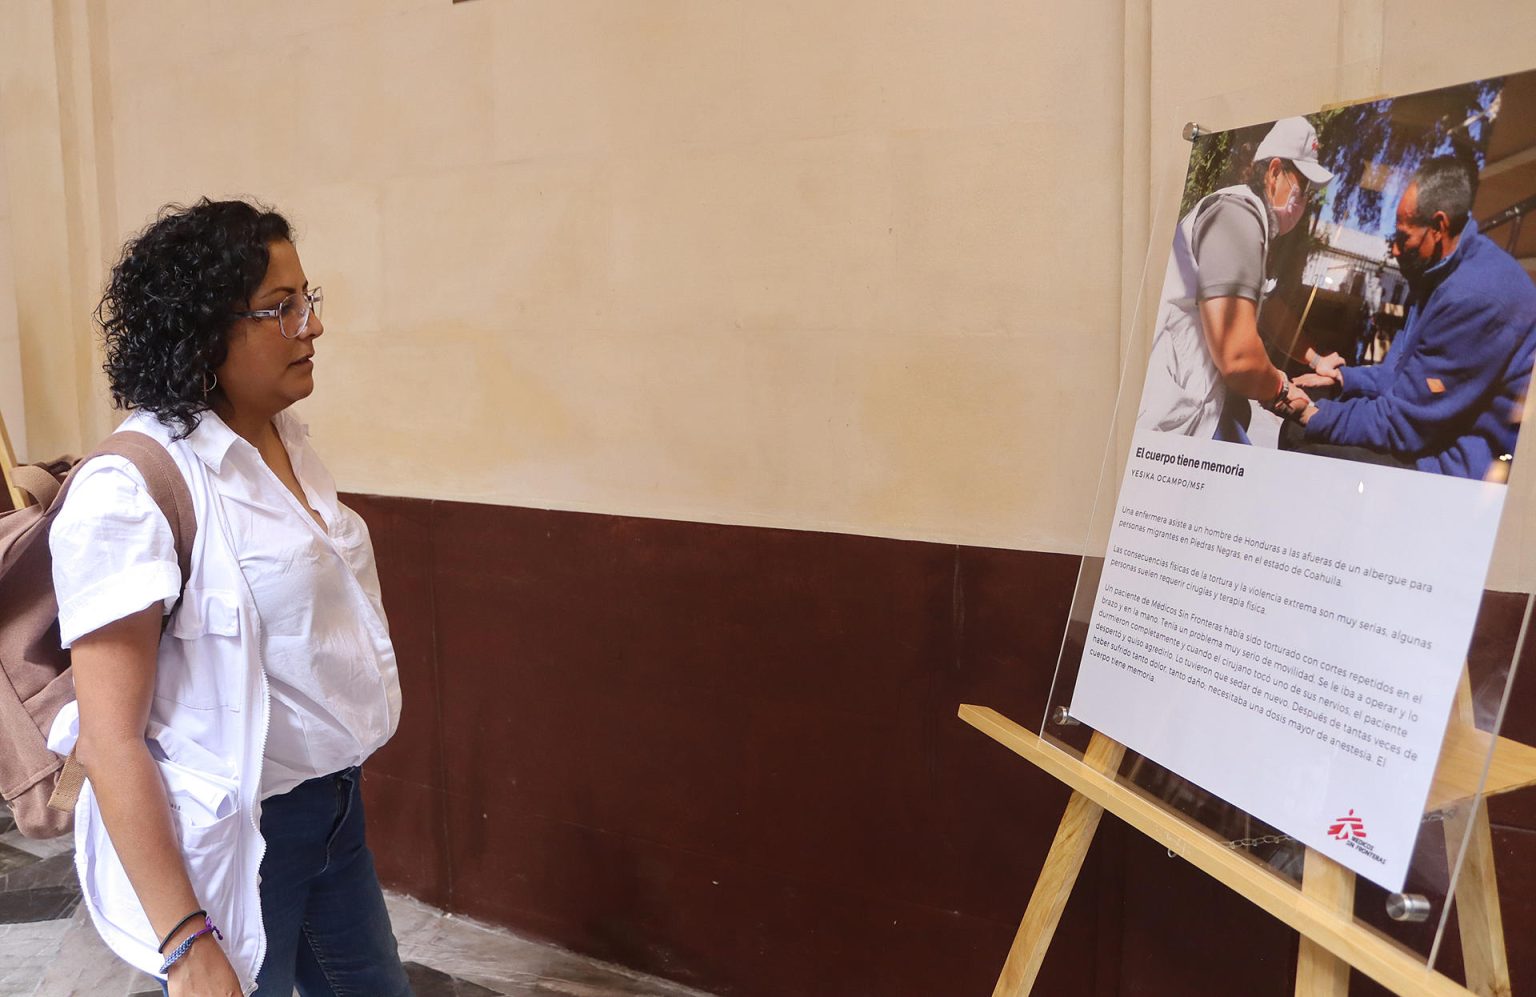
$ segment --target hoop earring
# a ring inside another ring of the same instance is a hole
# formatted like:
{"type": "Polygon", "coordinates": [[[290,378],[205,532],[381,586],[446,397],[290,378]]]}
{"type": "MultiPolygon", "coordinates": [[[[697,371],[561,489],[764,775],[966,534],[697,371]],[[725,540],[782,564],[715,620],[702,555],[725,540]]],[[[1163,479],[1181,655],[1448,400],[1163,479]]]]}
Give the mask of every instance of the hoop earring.
{"type": "Polygon", "coordinates": [[[216,372],[210,371],[206,371],[204,375],[203,392],[205,399],[217,385],[217,377],[216,372]],[[210,376],[212,379],[211,384],[209,380],[210,376]]]}

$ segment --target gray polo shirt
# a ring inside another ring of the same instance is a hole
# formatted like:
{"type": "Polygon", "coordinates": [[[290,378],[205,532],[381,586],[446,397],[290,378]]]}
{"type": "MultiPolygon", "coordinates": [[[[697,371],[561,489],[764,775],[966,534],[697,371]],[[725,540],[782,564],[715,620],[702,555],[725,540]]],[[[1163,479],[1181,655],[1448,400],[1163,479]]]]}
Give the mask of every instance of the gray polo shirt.
{"type": "Polygon", "coordinates": [[[1241,297],[1259,303],[1265,283],[1265,233],[1263,227],[1269,220],[1259,218],[1252,203],[1238,196],[1218,194],[1209,199],[1193,220],[1192,251],[1198,266],[1198,301],[1226,297],[1241,297]]]}

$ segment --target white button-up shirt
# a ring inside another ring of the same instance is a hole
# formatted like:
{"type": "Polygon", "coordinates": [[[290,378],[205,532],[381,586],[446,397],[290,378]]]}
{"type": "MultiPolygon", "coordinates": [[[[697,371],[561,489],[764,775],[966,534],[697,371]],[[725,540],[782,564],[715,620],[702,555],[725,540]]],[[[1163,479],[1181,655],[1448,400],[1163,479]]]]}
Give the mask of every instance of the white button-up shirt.
{"type": "MultiPolygon", "coordinates": [[[[261,626],[259,651],[270,689],[270,721],[262,763],[260,798],[288,791],[305,780],[360,764],[392,735],[399,719],[400,691],[368,530],[359,516],[339,502],[334,481],[309,445],[307,427],[286,410],[274,421],[308,503],[326,523],[323,529],[265,463],[256,449],[208,411],[186,442],[213,472],[210,479],[261,626]]],[[[79,471],[50,535],[63,644],[160,600],[169,612],[182,588],[171,529],[130,461],[111,455],[95,458],[79,471]]],[[[177,701],[196,706],[196,688],[179,692],[177,701]]],[[[186,610],[217,613],[216,602],[186,610]]]]}
{"type": "MultiPolygon", "coordinates": [[[[201,904],[224,932],[223,947],[248,994],[268,949],[259,898],[259,868],[267,846],[260,832],[261,799],[303,780],[360,762],[393,733],[399,710],[398,682],[366,527],[337,501],[334,484],[307,444],[305,427],[287,413],[275,421],[308,502],[326,521],[323,530],[264,464],[257,452],[209,412],[189,437],[178,441],[153,415],[138,412],[119,428],[144,433],[164,445],[188,484],[198,530],[184,595],[160,640],[146,740],[164,783],[187,871],[201,904]]],[[[183,589],[168,525],[128,462],[104,456],[82,468],[51,532],[62,641],[68,646],[81,635],[158,602],[169,608],[183,589]]],[[[162,963],[156,936],[106,830],[88,777],[75,809],[75,855],[84,905],[107,946],[134,966],[153,975],[162,963]]],[[[70,702],[54,720],[47,743],[59,754],[70,752],[78,736],[78,709],[70,702]]]]}

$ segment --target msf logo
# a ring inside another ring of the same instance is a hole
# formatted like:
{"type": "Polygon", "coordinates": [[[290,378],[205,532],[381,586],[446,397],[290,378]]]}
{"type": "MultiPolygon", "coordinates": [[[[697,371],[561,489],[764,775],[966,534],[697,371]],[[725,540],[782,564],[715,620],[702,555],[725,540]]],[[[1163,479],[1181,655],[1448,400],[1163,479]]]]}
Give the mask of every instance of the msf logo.
{"type": "Polygon", "coordinates": [[[1336,840],[1345,841],[1356,839],[1363,839],[1368,836],[1365,830],[1363,819],[1355,815],[1355,811],[1350,809],[1347,816],[1338,818],[1328,829],[1327,834],[1336,840]]]}

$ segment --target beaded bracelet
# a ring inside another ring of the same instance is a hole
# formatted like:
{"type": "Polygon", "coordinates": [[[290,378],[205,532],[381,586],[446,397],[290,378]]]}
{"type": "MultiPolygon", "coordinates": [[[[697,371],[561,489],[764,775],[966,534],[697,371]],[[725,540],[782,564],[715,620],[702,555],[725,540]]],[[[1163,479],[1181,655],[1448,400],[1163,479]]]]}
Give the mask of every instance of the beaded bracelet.
{"type": "Polygon", "coordinates": [[[165,946],[170,942],[171,938],[187,924],[198,917],[202,917],[206,918],[207,913],[204,909],[199,909],[187,915],[178,922],[164,937],[157,948],[157,953],[164,954],[165,946]]]}
{"type": "Polygon", "coordinates": [[[159,972],[162,976],[168,973],[169,969],[185,955],[199,938],[210,933],[219,941],[223,940],[222,934],[214,924],[211,919],[205,916],[205,926],[186,938],[166,959],[159,972]]]}

